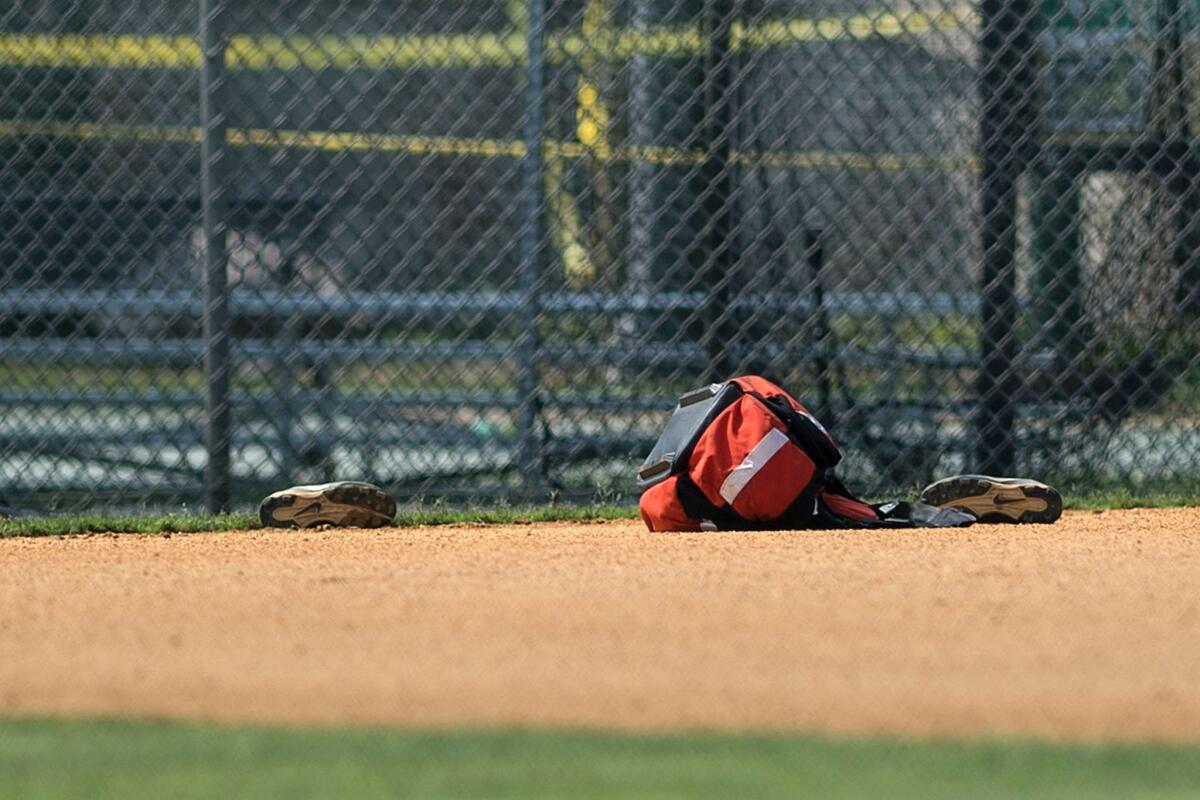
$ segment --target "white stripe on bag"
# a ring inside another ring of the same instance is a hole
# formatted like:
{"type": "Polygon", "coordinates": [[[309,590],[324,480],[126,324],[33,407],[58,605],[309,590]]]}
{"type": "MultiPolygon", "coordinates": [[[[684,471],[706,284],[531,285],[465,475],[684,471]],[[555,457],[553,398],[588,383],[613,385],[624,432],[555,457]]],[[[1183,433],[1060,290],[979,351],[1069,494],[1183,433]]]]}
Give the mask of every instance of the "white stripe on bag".
{"type": "Polygon", "coordinates": [[[790,441],[786,434],[779,430],[773,428],[759,441],[741,463],[731,471],[721,486],[719,492],[721,496],[730,505],[748,483],[782,447],[790,441]]]}

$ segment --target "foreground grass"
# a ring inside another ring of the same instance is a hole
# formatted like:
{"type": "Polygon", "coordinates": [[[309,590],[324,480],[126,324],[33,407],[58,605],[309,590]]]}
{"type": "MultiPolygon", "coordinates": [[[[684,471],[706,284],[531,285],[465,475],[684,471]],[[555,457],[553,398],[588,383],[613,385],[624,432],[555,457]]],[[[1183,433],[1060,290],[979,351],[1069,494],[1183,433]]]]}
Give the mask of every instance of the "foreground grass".
{"type": "Polygon", "coordinates": [[[1057,745],[1032,743],[863,740],[832,740],[809,736],[709,734],[637,736],[598,733],[508,730],[418,732],[335,729],[309,730],[216,727],[160,723],[29,720],[0,722],[0,781],[6,796],[26,798],[164,798],[236,797],[457,798],[601,797],[710,798],[751,797],[893,798],[1182,798],[1200,795],[1200,748],[1130,745],[1057,745]]]}

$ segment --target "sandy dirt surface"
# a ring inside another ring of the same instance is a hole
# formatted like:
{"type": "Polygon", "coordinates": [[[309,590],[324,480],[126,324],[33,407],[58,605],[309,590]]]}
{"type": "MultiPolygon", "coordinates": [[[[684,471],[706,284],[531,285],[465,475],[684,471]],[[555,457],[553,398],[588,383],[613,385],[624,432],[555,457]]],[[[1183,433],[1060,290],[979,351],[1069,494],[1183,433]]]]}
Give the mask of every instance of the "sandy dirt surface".
{"type": "Polygon", "coordinates": [[[121,714],[243,721],[434,724],[556,724],[628,728],[727,727],[914,734],[998,733],[1200,741],[1200,509],[1069,514],[1056,526],[988,526],[941,531],[649,534],[637,523],[113,536],[0,540],[0,714],[121,714]]]}

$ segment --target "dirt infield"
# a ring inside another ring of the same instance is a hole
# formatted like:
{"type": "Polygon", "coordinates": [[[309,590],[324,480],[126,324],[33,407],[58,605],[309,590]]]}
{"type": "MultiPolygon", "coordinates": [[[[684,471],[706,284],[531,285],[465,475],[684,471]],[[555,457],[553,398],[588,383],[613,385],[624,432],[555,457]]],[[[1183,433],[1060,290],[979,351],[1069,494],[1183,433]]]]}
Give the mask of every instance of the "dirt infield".
{"type": "Polygon", "coordinates": [[[114,536],[0,540],[0,714],[129,714],[250,721],[595,725],[640,728],[682,727],[795,728],[840,732],[997,733],[1200,740],[1200,509],[1068,514],[1058,525],[898,532],[649,535],[636,523],[114,536]]]}

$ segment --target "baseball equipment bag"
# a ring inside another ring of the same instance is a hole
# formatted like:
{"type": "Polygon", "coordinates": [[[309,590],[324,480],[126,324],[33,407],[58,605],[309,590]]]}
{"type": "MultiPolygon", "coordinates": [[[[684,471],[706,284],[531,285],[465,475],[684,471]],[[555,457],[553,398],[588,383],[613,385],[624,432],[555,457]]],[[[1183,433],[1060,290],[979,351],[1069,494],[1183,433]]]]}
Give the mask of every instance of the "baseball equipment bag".
{"type": "Polygon", "coordinates": [[[974,523],[974,516],[917,503],[889,503],[873,506],[856,499],[832,474],[843,455],[831,435],[811,413],[788,392],[760,376],[742,376],[685,394],[638,474],[641,516],[651,531],[959,526],[974,523]]]}

